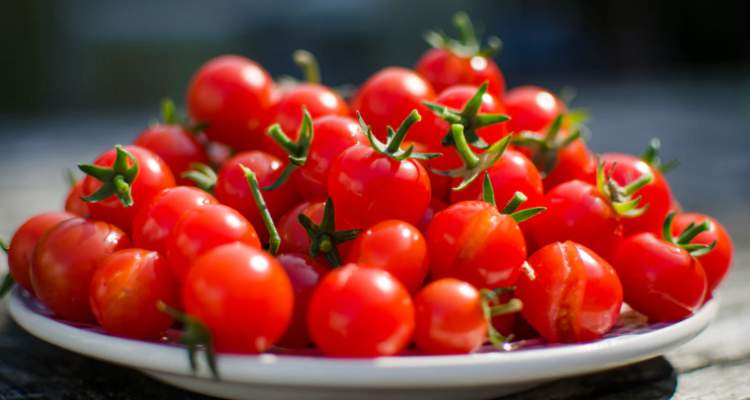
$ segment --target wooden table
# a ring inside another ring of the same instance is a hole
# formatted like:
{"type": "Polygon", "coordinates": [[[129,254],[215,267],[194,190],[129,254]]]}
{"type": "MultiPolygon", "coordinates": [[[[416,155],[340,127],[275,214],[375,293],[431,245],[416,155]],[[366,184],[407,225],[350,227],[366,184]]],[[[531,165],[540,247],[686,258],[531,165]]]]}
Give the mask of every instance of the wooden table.
{"type": "MultiPolygon", "coordinates": [[[[637,151],[654,133],[663,136],[667,155],[683,158],[683,166],[671,175],[672,186],[687,209],[699,209],[717,216],[734,235],[737,247],[735,268],[718,294],[722,307],[716,321],[698,338],[663,357],[607,372],[559,381],[510,397],[529,400],[596,399],[750,399],[750,267],[750,232],[747,228],[750,216],[746,211],[750,194],[750,170],[748,117],[742,110],[742,92],[735,89],[736,82],[701,80],[699,92],[693,82],[677,81],[639,86],[626,82],[604,86],[581,87],[579,103],[588,105],[596,119],[591,123],[594,131],[593,148],[604,151],[610,150],[637,151]]],[[[81,115],[30,120],[0,120],[0,236],[8,238],[16,226],[33,213],[59,207],[65,188],[61,170],[81,160],[89,160],[115,142],[127,143],[137,133],[149,116],[145,113],[117,116],[81,115]]],[[[0,307],[0,400],[43,399],[198,399],[203,397],[168,387],[134,371],[91,360],[51,346],[28,335],[9,319],[4,306],[0,307]]]]}

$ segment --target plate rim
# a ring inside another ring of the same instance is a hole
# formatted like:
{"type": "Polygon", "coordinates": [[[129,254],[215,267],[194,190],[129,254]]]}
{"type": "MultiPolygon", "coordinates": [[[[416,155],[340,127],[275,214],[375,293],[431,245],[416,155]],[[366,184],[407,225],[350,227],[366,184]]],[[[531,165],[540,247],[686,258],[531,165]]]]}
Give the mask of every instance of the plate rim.
{"type": "MultiPolygon", "coordinates": [[[[488,386],[548,380],[604,370],[644,360],[661,354],[692,339],[705,329],[717,313],[719,300],[712,299],[701,307],[699,311],[689,318],[648,332],[601,339],[597,341],[579,344],[568,344],[506,352],[430,356],[426,355],[381,357],[372,359],[347,359],[292,355],[267,354],[255,355],[218,355],[217,361],[222,381],[227,383],[322,387],[412,388],[431,387],[488,386]]],[[[185,350],[181,347],[116,337],[75,327],[40,314],[28,306],[21,289],[16,287],[8,298],[8,308],[12,317],[24,330],[44,341],[67,350],[104,361],[154,373],[187,376],[204,379],[211,379],[202,357],[199,357],[199,372],[195,375],[191,374],[185,350]]]]}

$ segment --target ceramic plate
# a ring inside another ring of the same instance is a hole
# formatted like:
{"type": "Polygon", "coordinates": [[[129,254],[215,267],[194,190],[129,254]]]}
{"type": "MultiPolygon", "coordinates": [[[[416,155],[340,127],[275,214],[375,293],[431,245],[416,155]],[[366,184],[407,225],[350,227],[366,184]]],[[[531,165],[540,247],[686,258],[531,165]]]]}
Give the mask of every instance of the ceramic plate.
{"type": "Polygon", "coordinates": [[[333,359],[310,355],[265,354],[257,356],[218,356],[218,365],[221,381],[211,380],[205,364],[200,363],[197,375],[191,373],[184,348],[176,344],[136,341],[109,336],[94,327],[75,325],[54,319],[44,307],[24,291],[15,288],[9,300],[10,314],[25,330],[45,341],[77,353],[139,370],[157,379],[188,390],[229,399],[288,399],[292,398],[359,399],[441,398],[452,399],[474,399],[491,398],[525,389],[555,379],[613,368],[657,356],[689,340],[705,329],[716,313],[718,306],[716,299],[711,301],[692,317],[674,324],[647,324],[633,312],[624,312],[616,328],[605,338],[591,343],[568,345],[549,345],[538,340],[514,343],[511,351],[501,351],[485,348],[475,354],[450,356],[426,356],[418,354],[362,360],[333,359]]]}

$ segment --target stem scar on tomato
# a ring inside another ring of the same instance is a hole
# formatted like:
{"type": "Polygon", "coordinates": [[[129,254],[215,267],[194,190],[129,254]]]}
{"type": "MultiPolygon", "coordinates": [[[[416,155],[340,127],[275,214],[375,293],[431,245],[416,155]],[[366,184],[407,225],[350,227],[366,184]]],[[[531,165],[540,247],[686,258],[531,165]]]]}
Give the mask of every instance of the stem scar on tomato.
{"type": "Polygon", "coordinates": [[[332,199],[328,198],[324,207],[324,212],[320,224],[315,224],[310,217],[301,213],[298,216],[299,223],[303,226],[311,241],[309,252],[310,256],[316,257],[322,253],[332,267],[337,267],[341,265],[341,257],[336,245],[355,239],[362,229],[341,230],[337,231],[335,227],[334,205],[332,199]]]}
{"type": "Polygon", "coordinates": [[[210,332],[205,325],[195,318],[167,305],[166,303],[160,301],[156,304],[159,310],[171,316],[176,320],[183,324],[184,331],[181,333],[179,341],[187,346],[189,363],[193,374],[197,373],[198,369],[196,352],[200,349],[203,349],[205,356],[206,362],[209,368],[213,379],[217,381],[220,380],[213,343],[213,339],[210,332]]]}
{"type": "Polygon", "coordinates": [[[134,181],[138,173],[139,167],[136,158],[128,151],[120,145],[116,145],[116,158],[111,168],[103,167],[91,164],[83,164],[79,165],[79,169],[86,174],[102,182],[102,186],[94,193],[88,196],[82,197],[82,200],[89,202],[99,202],[113,195],[117,196],[125,207],[129,207],[133,205],[133,199],[131,195],[131,185],[134,181]],[[128,160],[132,165],[128,167],[128,160]]]}

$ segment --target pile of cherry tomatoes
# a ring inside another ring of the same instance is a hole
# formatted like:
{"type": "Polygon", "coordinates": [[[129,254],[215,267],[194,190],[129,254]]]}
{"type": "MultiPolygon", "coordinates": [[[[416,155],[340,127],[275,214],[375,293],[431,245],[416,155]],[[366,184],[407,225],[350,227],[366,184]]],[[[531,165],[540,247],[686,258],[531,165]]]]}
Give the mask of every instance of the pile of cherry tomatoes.
{"type": "Polygon", "coordinates": [[[427,354],[470,353],[488,342],[502,348],[513,338],[540,336],[550,342],[593,341],[610,331],[618,319],[623,301],[652,321],[677,321],[691,315],[707,300],[730,268],[733,243],[721,225],[709,216],[681,211],[662,172],[673,165],[660,163],[656,140],[642,157],[624,154],[593,154],[584,143],[581,113],[570,111],[560,97],[540,87],[524,86],[506,91],[504,77],[491,55],[500,42],[493,38],[483,48],[464,13],[455,17],[460,40],[436,33],[426,35],[431,47],[412,69],[391,66],[374,73],[348,101],[323,83],[312,55],[299,51],[294,58],[304,69],[306,82],[276,83],[260,65],[242,56],[226,55],[209,60],[194,74],[187,93],[188,118],[179,119],[171,102],[163,103],[163,122],[149,126],[130,144],[107,150],[90,164],[79,165],[87,177],[73,184],[62,211],[35,215],[16,230],[8,250],[10,273],[4,288],[16,284],[35,296],[61,320],[97,324],[111,335],[157,341],[174,327],[191,350],[248,354],[315,347],[325,356],[368,357],[402,354],[410,345],[427,354]]]}

